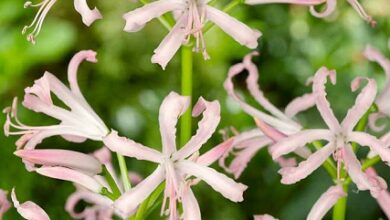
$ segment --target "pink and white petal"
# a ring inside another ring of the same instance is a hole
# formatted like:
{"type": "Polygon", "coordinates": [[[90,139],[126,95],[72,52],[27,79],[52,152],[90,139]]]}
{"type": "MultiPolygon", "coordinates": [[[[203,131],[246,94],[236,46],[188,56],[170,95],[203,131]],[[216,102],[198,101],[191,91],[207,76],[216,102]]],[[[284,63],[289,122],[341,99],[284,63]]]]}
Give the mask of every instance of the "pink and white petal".
{"type": "Polygon", "coordinates": [[[79,202],[83,200],[83,201],[96,205],[103,206],[108,208],[114,203],[109,199],[99,194],[90,192],[88,191],[76,191],[69,196],[66,202],[65,209],[71,216],[72,218],[79,219],[84,217],[85,215],[85,210],[81,212],[76,212],[76,207],[79,202]]]}
{"type": "Polygon", "coordinates": [[[17,210],[18,213],[24,218],[28,220],[50,220],[50,219],[46,212],[39,206],[33,202],[29,201],[20,204],[16,196],[15,189],[16,188],[13,188],[11,194],[11,198],[13,202],[14,206],[17,210]]]}
{"type": "Polygon", "coordinates": [[[336,73],[337,72],[328,70],[326,67],[321,67],[316,73],[313,79],[313,93],[316,97],[316,104],[317,108],[328,127],[333,131],[339,131],[341,127],[340,126],[339,122],[335,116],[326,97],[326,90],[325,85],[327,81],[327,77],[329,77],[333,85],[334,84],[336,83],[336,73]]]}
{"type": "Polygon", "coordinates": [[[312,93],[307,93],[309,94],[303,94],[305,95],[296,98],[289,103],[285,109],[285,114],[289,117],[291,118],[296,116],[297,114],[310,108],[314,106],[315,106],[316,100],[316,95],[312,93]]]}
{"type": "Polygon", "coordinates": [[[248,187],[240,183],[236,183],[235,181],[223,174],[218,172],[211,168],[197,164],[187,160],[183,160],[185,161],[180,161],[176,163],[176,168],[180,170],[183,173],[200,178],[213,188],[216,191],[222,194],[224,197],[229,199],[234,202],[239,202],[243,201],[243,193],[248,187]]]}
{"type": "Polygon", "coordinates": [[[266,136],[274,142],[276,142],[286,137],[288,136],[278,130],[270,126],[266,123],[256,118],[254,118],[256,125],[264,134],[266,136]]]}
{"type": "Polygon", "coordinates": [[[352,180],[357,186],[359,190],[373,190],[373,188],[371,184],[368,176],[362,171],[360,162],[357,158],[350,145],[346,145],[344,148],[343,153],[343,158],[345,167],[348,173],[352,180]]]}
{"type": "Polygon", "coordinates": [[[387,191],[387,184],[385,180],[377,174],[374,168],[372,166],[365,171],[365,173],[368,177],[370,179],[370,183],[372,187],[370,191],[372,197],[377,198],[385,191],[387,191]]]}
{"type": "Polygon", "coordinates": [[[309,130],[304,130],[292,135],[282,139],[272,146],[272,156],[274,160],[279,157],[286,154],[290,153],[303,146],[316,140],[325,140],[329,141],[333,138],[333,134],[329,130],[321,129],[313,129],[309,130]]]}
{"type": "Polygon", "coordinates": [[[182,96],[174,92],[170,92],[168,96],[164,99],[160,107],[159,114],[159,119],[160,131],[162,140],[163,152],[164,155],[170,155],[176,151],[176,127],[179,117],[185,113],[188,108],[190,104],[190,98],[186,96],[182,96]]]}
{"type": "Polygon", "coordinates": [[[29,161],[31,163],[46,166],[59,166],[66,167],[79,170],[87,173],[92,175],[96,175],[102,171],[102,166],[100,162],[92,156],[74,151],[67,150],[53,149],[47,149],[41,150],[19,150],[13,153],[17,156],[21,158],[25,161],[29,161]]]}
{"type": "Polygon", "coordinates": [[[138,160],[145,160],[157,163],[161,162],[162,154],[156,150],[155,149],[144,146],[130,139],[123,137],[118,136],[118,132],[114,130],[112,130],[110,134],[102,139],[104,143],[111,151],[120,153],[121,154],[126,156],[135,158],[138,160]]]}
{"type": "Polygon", "coordinates": [[[307,220],[316,220],[323,219],[323,218],[328,211],[334,206],[339,199],[346,196],[347,195],[344,191],[342,187],[343,186],[338,185],[330,187],[325,193],[324,192],[321,196],[316,202],[312,208],[307,218],[307,220]]]}
{"type": "Polygon", "coordinates": [[[143,28],[145,24],[155,18],[159,17],[167,12],[174,11],[183,7],[184,7],[184,3],[176,0],[158,0],[160,1],[155,1],[147,4],[142,7],[126,13],[123,17],[126,21],[126,25],[124,30],[128,32],[136,32],[143,28]]]}
{"type": "Polygon", "coordinates": [[[185,189],[184,190],[183,194],[181,198],[182,199],[183,211],[183,219],[188,220],[201,220],[201,214],[200,210],[199,205],[190,187],[189,187],[185,189]]]}
{"type": "Polygon", "coordinates": [[[32,94],[36,95],[39,99],[47,105],[51,106],[53,104],[51,96],[51,90],[49,80],[47,76],[48,75],[45,75],[39,79],[34,81],[34,85],[31,87],[29,87],[25,88],[25,93],[32,94]]]}
{"type": "Polygon", "coordinates": [[[324,163],[327,158],[335,151],[335,147],[332,143],[328,143],[328,144],[308,157],[305,161],[299,163],[298,167],[283,167],[283,168],[279,170],[279,172],[282,176],[281,182],[284,184],[293,184],[305,178],[324,163]]]}
{"type": "Polygon", "coordinates": [[[11,206],[10,202],[8,201],[7,196],[8,193],[5,191],[0,189],[0,219],[3,219],[4,212],[5,214],[11,206]]]}
{"type": "Polygon", "coordinates": [[[212,164],[219,159],[228,152],[231,148],[234,141],[234,140],[235,139],[231,138],[214,147],[205,153],[200,156],[199,157],[196,161],[196,163],[197,163],[204,166],[208,166],[212,164]]]}
{"type": "Polygon", "coordinates": [[[90,176],[79,171],[63,167],[42,167],[37,169],[36,168],[36,172],[40,174],[51,178],[68,181],[79,184],[80,185],[88,189],[93,192],[98,193],[100,193],[103,187],[103,186],[90,176]]]}
{"type": "Polygon", "coordinates": [[[115,212],[122,217],[126,218],[133,214],[136,210],[139,204],[141,204],[158,186],[165,178],[165,170],[159,165],[154,172],[146,178],[140,183],[128,191],[115,201],[114,206],[115,212]]]}
{"type": "Polygon", "coordinates": [[[169,62],[173,57],[185,41],[186,37],[186,33],[185,26],[187,22],[187,14],[184,14],[177,22],[175,25],[168,34],[154,51],[154,53],[151,59],[151,62],[159,64],[162,68],[164,70],[169,62]]]}
{"type": "Polygon", "coordinates": [[[258,82],[259,77],[259,73],[257,68],[255,64],[251,60],[254,55],[258,55],[258,52],[252,52],[244,57],[243,63],[249,74],[246,80],[247,86],[248,89],[250,93],[261,106],[270,113],[280,119],[295,125],[300,128],[300,125],[295,122],[288,117],[282,112],[278,109],[272,104],[269,101],[264,95],[262,91],[260,89],[258,82]]]}
{"type": "Polygon", "coordinates": [[[355,142],[361,145],[362,146],[367,146],[371,149],[370,150],[379,155],[380,158],[389,165],[390,163],[390,148],[387,148],[385,143],[384,143],[375,137],[369,134],[361,132],[351,132],[348,136],[348,141],[355,142]]]}
{"type": "Polygon", "coordinates": [[[254,215],[254,220],[279,220],[277,219],[272,216],[268,214],[265,214],[261,215],[254,215]]]}
{"type": "Polygon", "coordinates": [[[305,5],[310,5],[308,6],[315,5],[316,5],[324,3],[327,0],[246,0],[245,3],[250,5],[263,4],[283,3],[288,4],[305,5]]]}
{"type": "Polygon", "coordinates": [[[387,117],[387,116],[379,112],[375,112],[375,113],[370,114],[368,120],[368,124],[371,129],[376,132],[380,132],[384,130],[386,127],[387,126],[386,123],[380,122],[379,123],[381,124],[378,124],[378,122],[379,120],[387,117]]]}
{"type": "Polygon", "coordinates": [[[235,39],[238,43],[251,49],[257,48],[258,44],[257,40],[262,36],[261,32],[250,28],[248,26],[234,18],[224,12],[210,6],[206,6],[206,17],[218,26],[225,32],[235,39]]]}
{"type": "Polygon", "coordinates": [[[310,13],[314,16],[320,18],[326,17],[328,16],[336,10],[337,2],[337,0],[326,0],[326,7],[323,11],[319,12],[316,10],[314,6],[310,6],[310,13]]]}
{"type": "Polygon", "coordinates": [[[361,77],[357,77],[352,81],[351,86],[352,91],[356,91],[359,87],[362,80],[366,80],[368,82],[367,84],[362,90],[357,97],[354,106],[349,109],[346,116],[345,117],[342,122],[341,125],[346,131],[352,131],[353,129],[361,118],[366,113],[373,103],[375,99],[377,91],[377,88],[375,80],[369,78],[361,77]]]}
{"type": "Polygon", "coordinates": [[[377,202],[388,219],[390,219],[390,194],[387,190],[383,190],[377,197],[376,200],[377,202]]]}
{"type": "Polygon", "coordinates": [[[100,163],[105,164],[110,164],[112,159],[111,155],[111,151],[106,147],[104,146],[99,149],[94,151],[92,154],[100,163]]]}
{"type": "Polygon", "coordinates": [[[294,133],[300,130],[300,128],[279,119],[275,117],[269,115],[255,108],[248,104],[239,97],[235,91],[233,80],[235,76],[240,74],[241,72],[245,70],[245,65],[241,63],[234,65],[230,68],[228,72],[228,76],[224,83],[224,87],[230,97],[234,99],[246,113],[267,123],[274,127],[287,133],[294,133]]]}
{"type": "Polygon", "coordinates": [[[74,6],[76,11],[82,16],[82,20],[83,22],[86,26],[90,26],[95,20],[102,19],[102,16],[98,9],[95,7],[94,9],[90,9],[87,3],[87,0],[74,0],[74,6]]]}
{"type": "Polygon", "coordinates": [[[202,119],[198,122],[198,128],[195,135],[191,137],[191,139],[178,151],[173,154],[173,159],[182,159],[186,158],[192,154],[200,149],[204,143],[206,143],[215,131],[220,121],[220,105],[218,101],[209,102],[205,100],[201,97],[196,104],[193,109],[192,115],[195,117],[203,113],[202,119]]]}

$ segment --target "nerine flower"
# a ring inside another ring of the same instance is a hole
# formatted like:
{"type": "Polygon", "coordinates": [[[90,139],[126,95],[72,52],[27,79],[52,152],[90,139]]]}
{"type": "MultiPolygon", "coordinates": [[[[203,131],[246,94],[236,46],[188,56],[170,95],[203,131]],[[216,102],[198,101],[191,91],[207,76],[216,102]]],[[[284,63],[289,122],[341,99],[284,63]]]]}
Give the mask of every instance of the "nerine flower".
{"type": "MultiPolygon", "coordinates": [[[[320,18],[326,17],[333,13],[336,9],[337,4],[337,0],[245,0],[245,3],[250,5],[265,4],[278,3],[282,3],[311,6],[310,7],[310,13],[314,16],[320,18]],[[317,11],[316,7],[325,4],[325,9],[321,11],[317,11]]],[[[372,25],[370,26],[374,26],[376,25],[376,21],[369,15],[367,13],[360,3],[356,0],[347,0],[347,1],[354,9],[359,15],[360,17],[366,21],[372,25]]]]}
{"type": "MultiPolygon", "coordinates": [[[[220,164],[227,172],[232,173],[237,179],[246,167],[248,163],[259,150],[273,143],[278,139],[285,136],[285,134],[293,134],[301,130],[302,126],[293,119],[295,115],[315,105],[315,96],[312,94],[306,94],[293,100],[286,108],[284,113],[277,108],[265,97],[258,84],[259,74],[257,67],[251,60],[254,55],[258,55],[256,51],[244,57],[243,63],[239,63],[229,68],[228,76],[225,81],[224,86],[229,96],[240,105],[245,112],[253,117],[274,127],[281,131],[279,138],[274,135],[264,134],[263,129],[255,129],[247,131],[237,135],[233,138],[233,142],[231,151],[236,156],[228,167],[225,164],[226,155],[220,159],[220,164]],[[247,69],[248,74],[246,82],[247,87],[250,93],[254,98],[268,113],[259,110],[245,102],[235,91],[233,79],[242,72],[247,69]]],[[[277,162],[282,166],[290,166],[294,164],[294,159],[277,158],[277,162]]],[[[306,159],[311,154],[307,148],[303,147],[296,150],[297,154],[306,159]]],[[[269,149],[271,153],[273,149],[269,149]]]]}
{"type": "Polygon", "coordinates": [[[363,146],[367,146],[373,151],[379,155],[382,160],[388,163],[390,162],[390,150],[384,147],[384,143],[373,136],[364,132],[353,131],[353,129],[360,119],[370,107],[374,101],[376,93],[376,82],[370,78],[357,77],[352,81],[351,86],[352,91],[356,91],[363,80],[367,81],[367,85],[362,90],[356,99],[354,106],[349,109],[341,124],[336,118],[326,97],[325,86],[328,76],[332,83],[336,84],[336,71],[330,71],[323,66],[316,73],[313,80],[313,92],[316,96],[316,106],[322,117],[329,129],[312,129],[304,130],[286,137],[279,141],[273,146],[274,150],[272,153],[273,158],[277,158],[283,155],[290,153],[298,147],[317,140],[323,140],[327,142],[325,146],[311,155],[308,159],[302,162],[296,167],[283,168],[279,171],[282,176],[282,183],[287,184],[292,184],[300,180],[305,178],[321,165],[332,154],[337,162],[338,172],[343,162],[349,175],[357,186],[359,190],[371,190],[371,192],[379,190],[377,184],[370,182],[366,174],[362,172],[361,165],[354,152],[351,146],[351,141],[363,146]]]}
{"type": "Polygon", "coordinates": [[[135,10],[128,12],[123,16],[126,21],[125,31],[130,32],[136,32],[143,28],[145,24],[154,18],[158,17],[168,12],[174,12],[177,18],[175,25],[169,33],[155,50],[152,59],[152,63],[158,63],[164,69],[182,44],[187,43],[192,35],[196,40],[194,50],[202,52],[204,59],[208,59],[209,55],[207,54],[205,42],[202,29],[207,21],[213,22],[242,45],[252,49],[256,48],[258,44],[257,40],[262,34],[258,31],[250,28],[241,22],[222,11],[208,5],[208,1],[204,0],[158,0],[135,10]]]}
{"type": "Polygon", "coordinates": [[[162,140],[162,152],[144,146],[129,139],[121,137],[114,131],[109,135],[103,139],[105,145],[113,151],[140,160],[146,160],[159,164],[155,171],[136,186],[124,194],[114,202],[114,207],[119,215],[123,217],[131,216],[136,210],[139,205],[164,181],[166,183],[161,215],[165,213],[167,199],[169,199],[169,211],[170,219],[177,219],[177,201],[182,201],[184,219],[201,219],[200,215],[199,206],[193,193],[190,186],[198,182],[193,177],[203,180],[225,197],[235,202],[243,201],[243,192],[247,187],[234,181],[226,176],[208,167],[211,163],[219,158],[223,154],[229,146],[225,144],[217,146],[200,157],[198,152],[203,144],[209,139],[214,132],[220,120],[220,107],[218,101],[208,102],[201,97],[193,109],[193,116],[203,115],[203,117],[199,122],[197,132],[179,151],[176,146],[176,125],[179,117],[187,110],[190,100],[188,97],[178,95],[177,93],[171,92],[164,100],[160,108],[159,117],[160,129],[162,140]]]}
{"type": "Polygon", "coordinates": [[[23,104],[25,107],[38,113],[42,113],[61,121],[59,124],[46,126],[31,126],[23,124],[17,117],[17,100],[15,99],[11,107],[5,108],[3,112],[7,113],[7,119],[4,126],[4,132],[6,136],[11,135],[22,135],[20,139],[16,142],[17,148],[32,149],[44,139],[53,136],[60,135],[68,141],[77,142],[82,142],[87,139],[96,140],[100,140],[110,132],[103,122],[90,106],[82,94],[77,82],[77,71],[79,66],[82,61],[86,60],[90,62],[97,62],[96,57],[96,52],[89,50],[78,52],[71,60],[68,69],[68,80],[71,88],[68,88],[58,79],[52,74],[47,71],[40,79],[36,80],[34,85],[25,89],[25,94],[23,104]],[[51,97],[51,92],[61,101],[69,108],[65,108],[55,105],[51,97]],[[11,128],[15,129],[17,131],[11,131],[11,128]]]}
{"type": "Polygon", "coordinates": [[[16,208],[18,213],[25,219],[30,220],[50,220],[50,219],[46,212],[39,206],[33,202],[29,201],[20,204],[16,196],[15,190],[13,187],[11,194],[11,198],[13,202],[14,207],[16,208]]]}
{"type": "Polygon", "coordinates": [[[313,206],[308,215],[307,220],[314,220],[323,219],[328,211],[334,206],[339,199],[346,196],[347,195],[344,191],[342,186],[340,185],[335,185],[337,186],[332,186],[324,193],[321,196],[316,202],[313,206]]]}
{"type": "MultiPolygon", "coordinates": [[[[24,6],[25,8],[32,7],[38,7],[39,9],[35,17],[30,25],[26,25],[23,29],[22,33],[25,34],[29,29],[34,28],[27,36],[27,40],[34,44],[35,44],[35,39],[39,34],[45,18],[47,14],[52,7],[56,2],[58,0],[41,0],[41,3],[34,4],[30,1],[25,2],[24,6]]],[[[76,11],[82,16],[82,20],[85,25],[90,26],[95,20],[103,18],[97,8],[92,9],[91,10],[87,4],[87,0],[74,0],[74,6],[76,11]]]]}
{"type": "Polygon", "coordinates": [[[11,206],[10,202],[8,201],[7,196],[8,193],[5,191],[0,189],[0,219],[4,219],[3,218],[4,213],[8,211],[8,210],[11,206]]]}
{"type": "Polygon", "coordinates": [[[371,114],[369,119],[369,123],[370,127],[376,131],[382,131],[386,126],[386,124],[378,125],[377,124],[378,119],[386,117],[390,117],[390,60],[385,57],[380,51],[368,45],[364,51],[364,56],[369,60],[378,63],[383,69],[385,73],[386,80],[385,81],[385,86],[382,91],[376,99],[375,102],[377,104],[379,112],[371,114]]]}

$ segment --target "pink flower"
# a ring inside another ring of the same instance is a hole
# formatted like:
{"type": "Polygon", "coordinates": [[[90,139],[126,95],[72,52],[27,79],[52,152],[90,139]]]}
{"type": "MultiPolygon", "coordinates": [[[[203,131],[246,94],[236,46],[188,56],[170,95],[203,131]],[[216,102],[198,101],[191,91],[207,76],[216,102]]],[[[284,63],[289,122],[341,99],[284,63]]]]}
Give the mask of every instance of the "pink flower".
{"type": "Polygon", "coordinates": [[[17,198],[15,193],[15,189],[13,188],[11,193],[11,197],[15,208],[16,208],[18,213],[24,218],[28,220],[50,220],[50,219],[46,212],[39,206],[33,202],[29,201],[20,204],[17,198]]]}
{"type": "MultiPolygon", "coordinates": [[[[220,164],[227,172],[232,173],[238,178],[254,155],[261,149],[271,144],[275,141],[285,136],[285,134],[293,134],[301,130],[301,125],[292,119],[298,113],[315,105],[314,94],[307,94],[301,97],[294,99],[287,107],[284,113],[277,109],[273,104],[269,102],[260,89],[258,83],[259,74],[256,66],[251,60],[254,55],[258,55],[256,51],[244,57],[243,63],[239,63],[231,67],[228,73],[228,77],[225,81],[224,86],[229,96],[240,105],[241,108],[248,114],[254,117],[257,122],[259,128],[244,132],[235,136],[232,146],[232,152],[236,157],[227,168],[225,164],[226,155],[220,159],[220,164]],[[248,90],[253,97],[269,114],[259,110],[245,102],[235,91],[233,78],[242,72],[247,69],[248,75],[246,82],[248,90]],[[278,129],[275,131],[270,131],[268,124],[278,129]]],[[[305,146],[296,150],[297,154],[306,159],[310,155],[310,151],[305,146]]],[[[282,166],[295,164],[293,159],[278,158],[277,160],[282,166]]],[[[272,151],[271,147],[269,150],[272,151]]]]}
{"type": "MultiPolygon", "coordinates": [[[[40,7],[33,21],[30,25],[24,27],[22,33],[25,34],[29,28],[34,28],[27,36],[27,40],[34,44],[35,44],[35,39],[39,34],[45,18],[50,9],[54,5],[57,0],[42,0],[40,3],[34,4],[30,1],[25,2],[24,6],[25,8],[30,7],[40,7]]],[[[74,0],[74,6],[77,12],[82,16],[82,20],[85,25],[90,26],[95,20],[103,18],[97,8],[92,9],[91,10],[87,4],[87,0],[74,0]]]]}
{"type": "Polygon", "coordinates": [[[282,183],[287,184],[292,184],[300,180],[305,178],[321,165],[332,154],[337,162],[339,171],[343,162],[349,175],[357,186],[359,190],[374,190],[375,186],[368,180],[367,175],[361,171],[361,165],[350,145],[351,141],[363,146],[367,146],[381,157],[382,160],[388,163],[390,162],[390,150],[384,147],[384,143],[373,136],[364,132],[353,131],[353,129],[360,119],[372,105],[376,95],[376,84],[374,80],[367,78],[358,77],[353,80],[351,84],[352,91],[356,91],[363,80],[368,82],[357,97],[354,106],[349,109],[347,114],[341,123],[337,120],[326,97],[325,86],[328,76],[332,83],[336,84],[336,71],[330,71],[323,66],[316,73],[313,80],[313,92],[316,96],[316,106],[322,117],[329,129],[314,129],[304,130],[289,136],[279,141],[273,146],[274,150],[272,153],[274,159],[293,151],[298,147],[316,140],[324,140],[328,143],[321,149],[312,154],[308,159],[302,162],[296,167],[283,168],[279,171],[282,176],[282,183]]]}
{"type": "Polygon", "coordinates": [[[32,149],[44,139],[51,136],[60,135],[69,141],[76,142],[82,142],[88,139],[101,141],[103,137],[107,135],[109,131],[103,122],[92,109],[83,96],[77,83],[77,73],[78,67],[82,61],[86,60],[90,62],[97,62],[95,51],[88,50],[77,53],[70,62],[68,69],[68,80],[70,85],[70,89],[68,88],[53,75],[47,71],[43,77],[35,81],[34,85],[25,89],[25,94],[23,104],[25,107],[36,112],[42,113],[61,121],[58,125],[42,126],[29,126],[22,123],[17,116],[17,100],[15,99],[11,107],[6,108],[4,111],[7,115],[7,119],[3,129],[6,136],[11,135],[23,135],[16,143],[18,149],[24,147],[24,149],[32,149]],[[51,92],[61,100],[68,108],[61,107],[54,104],[51,97],[51,92]],[[11,127],[18,131],[10,131],[11,127]]]}
{"type": "Polygon", "coordinates": [[[366,170],[366,174],[368,175],[372,182],[377,183],[378,187],[382,190],[374,192],[374,194],[372,193],[373,196],[377,201],[379,205],[385,214],[387,218],[390,218],[390,194],[387,190],[387,185],[385,181],[380,177],[379,177],[374,168],[371,167],[366,170]]]}
{"type": "Polygon", "coordinates": [[[256,215],[254,216],[254,220],[277,220],[277,219],[270,215],[266,214],[262,215],[256,215]]]}
{"type": "Polygon", "coordinates": [[[65,207],[66,211],[70,214],[72,218],[77,219],[83,219],[87,220],[91,219],[104,220],[112,220],[113,211],[112,207],[113,201],[99,194],[88,191],[80,187],[77,187],[77,191],[71,194],[68,198],[65,207]],[[81,201],[83,201],[93,205],[85,208],[82,212],[76,211],[76,205],[81,201]]]}
{"type": "MultiPolygon", "coordinates": [[[[246,0],[245,3],[251,5],[261,4],[282,3],[302,5],[305,5],[310,6],[310,13],[314,16],[320,18],[326,17],[333,13],[336,9],[337,4],[337,0],[246,0]],[[326,4],[326,6],[324,10],[320,12],[316,10],[315,6],[322,5],[322,4],[326,4]]],[[[374,27],[376,25],[376,21],[370,16],[367,13],[358,1],[359,0],[347,0],[348,3],[352,6],[362,19],[363,19],[369,23],[374,27]]]]}
{"type": "Polygon", "coordinates": [[[7,198],[7,192],[3,190],[0,189],[0,219],[4,219],[3,218],[4,213],[8,211],[8,210],[11,206],[11,205],[7,198]]]}
{"type": "Polygon", "coordinates": [[[218,101],[208,102],[201,97],[193,110],[193,116],[203,115],[203,118],[199,121],[197,133],[178,151],[176,147],[176,125],[179,117],[187,110],[190,100],[188,97],[180,96],[172,91],[164,100],[160,108],[159,117],[160,129],[162,140],[162,152],[144,146],[129,139],[119,137],[115,131],[103,139],[105,145],[113,151],[140,160],[146,160],[159,164],[156,170],[149,176],[136,186],[121,196],[114,204],[117,213],[124,218],[133,215],[139,205],[165,180],[166,184],[161,214],[165,213],[166,202],[169,197],[169,211],[170,219],[177,219],[177,201],[181,201],[183,205],[184,219],[200,219],[200,215],[199,206],[190,187],[198,181],[188,178],[195,177],[205,181],[215,190],[234,202],[238,202],[243,200],[243,192],[247,187],[234,181],[226,176],[208,167],[213,162],[219,158],[231,146],[225,145],[219,145],[200,157],[198,152],[202,146],[211,136],[214,132],[220,120],[220,107],[218,101]]]}
{"type": "Polygon", "coordinates": [[[143,28],[145,24],[154,18],[158,17],[168,12],[175,12],[177,19],[176,24],[154,52],[152,59],[152,63],[158,63],[164,69],[177,51],[182,45],[188,42],[192,35],[196,40],[194,51],[202,51],[204,59],[208,59],[209,55],[207,54],[205,42],[202,30],[206,21],[208,20],[214,23],[218,26],[225,32],[231,36],[242,45],[252,49],[256,48],[258,44],[257,40],[261,35],[260,31],[254,30],[232,17],[222,11],[208,5],[208,1],[200,0],[201,1],[193,0],[186,1],[182,0],[158,0],[137,9],[129,12],[123,16],[126,21],[125,31],[130,32],[136,32],[143,28]]]}
{"type": "Polygon", "coordinates": [[[390,64],[390,60],[385,57],[380,51],[368,45],[364,51],[364,56],[369,60],[378,63],[383,69],[385,73],[386,79],[384,88],[380,94],[375,101],[379,109],[378,113],[371,114],[369,120],[369,124],[372,129],[376,131],[382,131],[386,126],[385,124],[377,125],[377,121],[381,118],[390,117],[390,64]]]}
{"type": "Polygon", "coordinates": [[[310,211],[309,216],[308,214],[307,220],[316,220],[323,219],[325,215],[336,203],[339,199],[346,196],[347,195],[344,191],[341,185],[337,185],[331,187],[323,194],[321,196],[314,205],[310,211]]]}

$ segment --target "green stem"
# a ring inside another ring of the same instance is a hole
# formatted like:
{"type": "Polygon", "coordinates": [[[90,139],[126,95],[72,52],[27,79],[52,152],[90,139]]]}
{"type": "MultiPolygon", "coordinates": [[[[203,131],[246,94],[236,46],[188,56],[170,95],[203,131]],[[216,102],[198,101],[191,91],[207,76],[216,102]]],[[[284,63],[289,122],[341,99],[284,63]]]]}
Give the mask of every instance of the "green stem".
{"type": "MultiPolygon", "coordinates": [[[[332,179],[336,179],[337,177],[337,169],[333,161],[329,158],[322,165],[324,168],[329,174],[332,178],[332,179]]],[[[315,141],[312,143],[316,150],[322,149],[321,148],[323,147],[321,143],[319,141],[315,141]]]]}
{"type": "MultiPolygon", "coordinates": [[[[192,48],[189,46],[182,46],[181,53],[181,69],[182,73],[181,78],[181,91],[183,96],[188,96],[192,99],[192,66],[193,68],[192,61],[192,48]]],[[[181,122],[180,131],[180,145],[182,146],[189,140],[191,136],[192,120],[191,111],[192,113],[192,108],[191,103],[188,109],[185,114],[181,117],[180,122],[181,122]]]]}
{"type": "Polygon", "coordinates": [[[112,191],[112,193],[115,198],[119,198],[121,194],[120,190],[117,185],[114,179],[106,167],[107,166],[103,166],[103,176],[104,176],[112,191]]]}
{"type": "Polygon", "coordinates": [[[136,214],[134,218],[132,219],[137,220],[142,220],[146,218],[150,213],[153,209],[153,208],[164,189],[165,187],[165,183],[162,183],[155,191],[140,205],[136,214]]]}
{"type": "MultiPolygon", "coordinates": [[[[340,198],[337,202],[333,209],[333,220],[344,220],[346,215],[347,197],[347,196],[340,198]]],[[[348,190],[349,184],[343,184],[343,188],[344,192],[348,192],[348,190]]]]}
{"type": "Polygon", "coordinates": [[[121,176],[123,184],[125,191],[127,191],[131,189],[131,184],[128,176],[128,172],[126,164],[125,159],[123,156],[118,153],[117,152],[117,157],[119,165],[121,176]]]}

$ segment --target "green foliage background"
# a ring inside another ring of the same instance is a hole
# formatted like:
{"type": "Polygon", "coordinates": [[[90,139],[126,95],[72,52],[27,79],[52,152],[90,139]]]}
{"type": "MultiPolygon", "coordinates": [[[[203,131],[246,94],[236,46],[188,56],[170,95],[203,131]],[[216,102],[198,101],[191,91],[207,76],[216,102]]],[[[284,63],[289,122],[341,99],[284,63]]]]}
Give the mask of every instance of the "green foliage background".
{"type": "MultiPolygon", "coordinates": [[[[142,4],[129,0],[103,1],[87,1],[91,6],[97,5],[105,19],[95,22],[90,29],[83,25],[80,16],[73,10],[73,1],[58,1],[49,13],[35,45],[29,44],[21,33],[22,27],[31,21],[37,10],[23,8],[23,0],[1,0],[0,5],[0,109],[10,105],[14,96],[22,99],[24,88],[33,84],[46,70],[65,81],[67,64],[75,52],[86,49],[92,49],[98,52],[98,64],[83,63],[79,73],[79,83],[88,101],[107,124],[124,135],[150,146],[160,146],[158,127],[158,108],[164,97],[171,91],[180,91],[180,56],[176,55],[165,71],[150,62],[153,51],[167,33],[156,19],[139,32],[130,34],[123,31],[124,23],[121,15],[142,4]]],[[[385,75],[378,66],[365,60],[361,53],[366,44],[374,45],[390,57],[390,52],[387,48],[387,40],[390,35],[390,0],[362,0],[362,3],[378,22],[377,28],[370,28],[345,1],[338,1],[338,10],[329,18],[323,20],[311,17],[307,7],[283,5],[238,6],[231,14],[250,26],[263,32],[258,49],[262,55],[254,59],[260,70],[260,85],[272,102],[282,108],[293,98],[311,90],[305,84],[305,80],[323,65],[338,70],[338,85],[328,87],[330,99],[338,117],[342,117],[354,101],[355,96],[349,89],[350,80],[357,75],[365,75],[376,78],[381,89],[385,75]]],[[[321,168],[308,178],[292,186],[280,185],[277,165],[272,162],[266,150],[261,150],[239,180],[249,186],[243,203],[235,204],[226,200],[203,183],[194,188],[199,201],[204,219],[251,219],[254,214],[269,213],[283,220],[304,219],[315,201],[332,182],[321,168]]],[[[222,107],[222,119],[219,129],[231,126],[243,131],[254,127],[253,120],[241,111],[235,103],[227,97],[222,85],[230,66],[240,61],[249,50],[242,47],[215,26],[206,36],[208,51],[212,60],[204,61],[200,55],[195,54],[194,75],[194,102],[200,95],[210,100],[218,99],[222,107]]],[[[0,187],[9,191],[15,186],[20,201],[32,200],[41,205],[53,219],[71,219],[63,209],[67,196],[75,189],[70,183],[49,179],[26,171],[21,161],[13,155],[15,137],[5,137],[1,131],[0,140],[0,187]]],[[[359,220],[385,218],[376,203],[367,192],[358,192],[354,185],[349,193],[348,219],[359,220]]],[[[74,149],[84,152],[90,152],[102,145],[91,141],[81,144],[71,144],[56,136],[44,141],[38,148],[55,148],[74,149]]],[[[57,123],[49,118],[32,112],[20,107],[19,114],[23,121],[33,125],[57,123]]],[[[129,169],[146,176],[155,168],[153,164],[127,159],[129,169]]],[[[324,127],[316,111],[312,110],[300,118],[307,127],[324,127]]],[[[382,164],[379,171],[385,179],[390,180],[390,170],[382,164]]],[[[221,142],[221,136],[216,133],[205,149],[221,142]]],[[[6,215],[4,219],[20,219],[12,208],[6,215]]],[[[222,0],[216,3],[221,7],[229,2],[222,0]]],[[[244,89],[243,77],[237,83],[244,89]]],[[[1,114],[0,123],[4,123],[5,117],[1,114]]]]}

